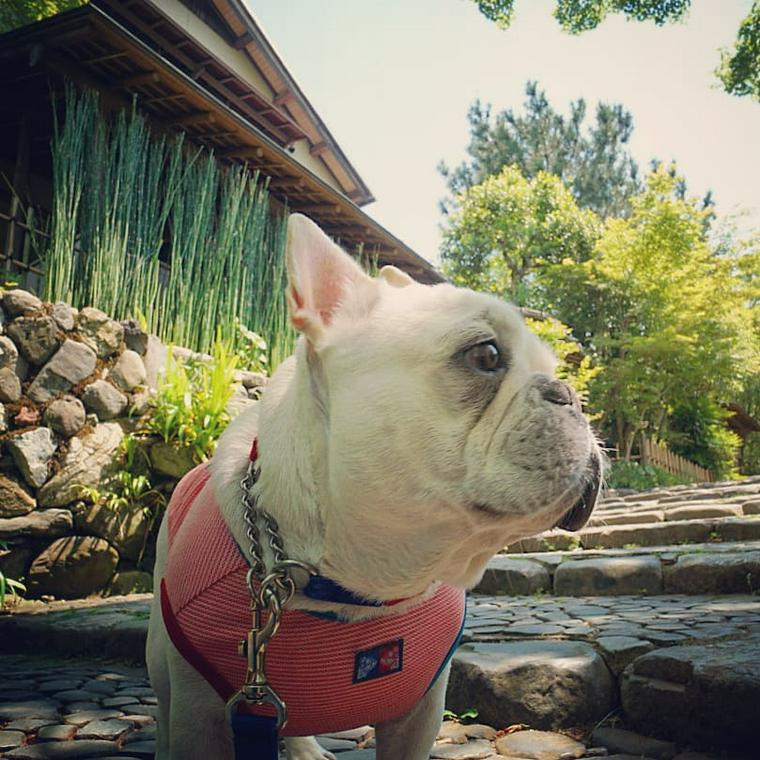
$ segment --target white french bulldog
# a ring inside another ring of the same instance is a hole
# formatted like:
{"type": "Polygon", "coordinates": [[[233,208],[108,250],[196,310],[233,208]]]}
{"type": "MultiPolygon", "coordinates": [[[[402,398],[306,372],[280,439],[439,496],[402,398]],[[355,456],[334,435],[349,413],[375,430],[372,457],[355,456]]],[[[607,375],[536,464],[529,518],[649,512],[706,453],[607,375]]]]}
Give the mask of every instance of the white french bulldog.
{"type": "MultiPolygon", "coordinates": [[[[222,437],[212,461],[208,485],[227,530],[245,553],[248,547],[240,484],[248,466],[251,443],[257,439],[260,475],[255,487],[259,505],[276,519],[288,557],[313,564],[324,577],[372,604],[313,599],[300,588],[287,609],[326,612],[352,623],[406,614],[444,585],[465,589],[477,584],[490,557],[507,544],[557,525],[576,531],[586,521],[600,492],[601,454],[573,390],[553,377],[555,360],[550,350],[528,330],[517,310],[499,299],[447,284],[422,286],[394,267],[384,267],[373,280],[310,220],[296,213],[289,219],[287,257],[291,321],[301,335],[296,351],[273,375],[260,402],[236,418],[222,437]]],[[[158,760],[230,760],[234,755],[222,696],[177,649],[162,615],[161,586],[167,564],[169,520],[165,518],[159,536],[147,654],[149,674],[159,702],[157,753],[158,760]]],[[[412,708],[375,726],[378,760],[422,760],[427,757],[441,722],[448,671],[447,665],[412,708]]],[[[324,760],[334,757],[309,736],[285,736],[288,760],[324,760]]],[[[247,605],[246,587],[239,592],[247,605]]]]}

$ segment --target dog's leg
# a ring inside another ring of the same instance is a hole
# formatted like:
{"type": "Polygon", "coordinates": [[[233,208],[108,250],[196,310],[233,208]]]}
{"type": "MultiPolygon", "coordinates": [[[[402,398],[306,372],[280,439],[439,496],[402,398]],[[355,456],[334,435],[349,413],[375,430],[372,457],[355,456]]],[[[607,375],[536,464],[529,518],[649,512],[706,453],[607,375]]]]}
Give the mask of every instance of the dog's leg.
{"type": "Polygon", "coordinates": [[[150,682],[158,700],[157,732],[156,739],[156,760],[165,760],[169,759],[170,745],[169,724],[171,694],[167,647],[168,638],[163,621],[160,605],[159,587],[165,564],[167,549],[167,521],[163,519],[157,539],[156,553],[154,593],[151,610],[146,649],[146,661],[150,682]]]}
{"type": "Polygon", "coordinates": [[[449,670],[448,666],[425,695],[409,713],[397,719],[376,725],[377,760],[427,760],[432,746],[441,727],[449,670]]]}
{"type": "Polygon", "coordinates": [[[284,741],[287,752],[287,760],[336,760],[335,756],[320,746],[314,737],[286,737],[284,741]]]}

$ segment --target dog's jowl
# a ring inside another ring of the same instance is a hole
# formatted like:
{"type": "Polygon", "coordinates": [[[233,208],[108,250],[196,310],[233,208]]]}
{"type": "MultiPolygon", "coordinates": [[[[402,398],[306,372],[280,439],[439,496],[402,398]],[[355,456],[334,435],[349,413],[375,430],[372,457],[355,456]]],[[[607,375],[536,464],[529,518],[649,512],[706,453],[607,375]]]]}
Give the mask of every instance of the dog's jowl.
{"type": "Polygon", "coordinates": [[[288,227],[288,299],[292,324],[302,334],[295,353],[275,371],[260,402],[239,416],[221,438],[214,459],[190,472],[177,486],[160,531],[148,648],[148,670],[159,700],[158,759],[229,760],[235,757],[229,713],[274,715],[272,706],[251,706],[241,697],[229,711],[225,706],[247,680],[246,647],[238,647],[252,628],[250,588],[264,605],[259,621],[266,634],[266,683],[288,709],[283,734],[290,760],[321,760],[332,757],[310,735],[374,723],[377,729],[377,757],[383,760],[424,760],[440,727],[449,662],[464,623],[464,590],[478,582],[490,557],[508,543],[557,525],[574,531],[584,524],[597,498],[601,470],[599,450],[572,388],[554,378],[554,355],[524,325],[517,309],[493,297],[445,284],[425,287],[391,266],[372,279],[307,218],[293,214],[288,227]]]}

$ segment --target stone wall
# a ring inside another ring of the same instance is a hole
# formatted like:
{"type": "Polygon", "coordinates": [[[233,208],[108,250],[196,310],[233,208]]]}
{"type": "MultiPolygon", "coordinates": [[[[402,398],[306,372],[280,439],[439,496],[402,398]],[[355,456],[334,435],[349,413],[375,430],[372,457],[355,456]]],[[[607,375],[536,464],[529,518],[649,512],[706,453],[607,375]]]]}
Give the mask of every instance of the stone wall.
{"type": "MultiPolygon", "coordinates": [[[[117,322],[95,308],[75,309],[63,303],[50,304],[23,290],[2,291],[0,315],[0,570],[9,578],[24,579],[28,597],[72,598],[97,593],[119,593],[150,589],[154,542],[161,512],[136,503],[114,508],[87,498],[87,489],[106,490],[120,464],[119,449],[125,435],[140,427],[140,415],[150,414],[150,397],[166,359],[166,347],[156,338],[145,333],[135,322],[117,322]]],[[[180,476],[194,464],[190,453],[149,438],[141,441],[147,474],[156,490],[167,498],[180,476]]],[[[229,409],[232,415],[255,398],[266,378],[254,373],[239,373],[229,409]]],[[[174,349],[180,358],[191,354],[184,349],[174,349]]]]}

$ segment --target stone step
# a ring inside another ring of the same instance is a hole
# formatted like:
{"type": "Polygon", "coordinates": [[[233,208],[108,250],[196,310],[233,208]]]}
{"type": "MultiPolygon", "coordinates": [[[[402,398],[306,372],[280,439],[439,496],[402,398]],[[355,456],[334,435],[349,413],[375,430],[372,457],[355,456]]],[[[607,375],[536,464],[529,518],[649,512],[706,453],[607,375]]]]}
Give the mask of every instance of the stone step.
{"type": "Polygon", "coordinates": [[[511,595],[546,593],[564,596],[646,594],[727,594],[760,592],[760,541],[742,543],[689,545],[656,547],[650,550],[631,549],[538,553],[514,555],[502,554],[490,559],[483,578],[475,589],[476,593],[511,595]]]}
{"type": "Polygon", "coordinates": [[[712,542],[760,540],[760,515],[737,517],[718,517],[687,519],[678,519],[629,524],[588,527],[574,533],[561,530],[553,530],[513,543],[506,548],[510,552],[522,552],[555,551],[581,548],[589,549],[617,548],[658,546],[665,544],[683,544],[712,542]]]}

